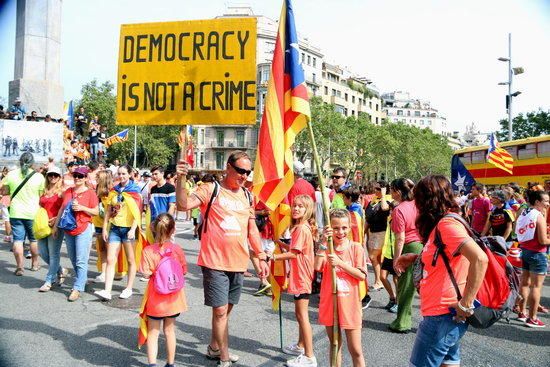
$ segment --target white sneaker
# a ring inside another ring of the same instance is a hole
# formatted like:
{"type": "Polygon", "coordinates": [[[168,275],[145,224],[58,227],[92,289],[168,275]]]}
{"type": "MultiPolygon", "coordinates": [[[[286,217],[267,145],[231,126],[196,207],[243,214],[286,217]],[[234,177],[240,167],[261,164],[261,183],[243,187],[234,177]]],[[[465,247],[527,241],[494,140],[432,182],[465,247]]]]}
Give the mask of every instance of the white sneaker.
{"type": "Polygon", "coordinates": [[[103,274],[99,274],[101,275],[96,276],[93,281],[95,283],[104,283],[105,281],[105,275],[103,274]]]}
{"type": "Polygon", "coordinates": [[[104,300],[111,300],[112,298],[111,294],[105,290],[98,290],[100,291],[96,291],[93,293],[104,300]]]}
{"type": "Polygon", "coordinates": [[[127,288],[123,290],[119,296],[120,299],[127,299],[132,296],[133,292],[132,289],[129,289],[127,288]]]}
{"type": "Polygon", "coordinates": [[[317,361],[315,356],[311,357],[308,357],[304,355],[300,355],[294,359],[292,359],[286,362],[286,366],[289,367],[317,367],[317,361]]]}
{"type": "Polygon", "coordinates": [[[297,344],[292,344],[288,346],[286,346],[283,348],[283,352],[286,354],[299,356],[303,354],[304,352],[304,348],[299,347],[297,344]]]}
{"type": "Polygon", "coordinates": [[[139,281],[144,282],[148,282],[149,280],[149,278],[145,277],[141,277],[140,276],[139,281]]]}

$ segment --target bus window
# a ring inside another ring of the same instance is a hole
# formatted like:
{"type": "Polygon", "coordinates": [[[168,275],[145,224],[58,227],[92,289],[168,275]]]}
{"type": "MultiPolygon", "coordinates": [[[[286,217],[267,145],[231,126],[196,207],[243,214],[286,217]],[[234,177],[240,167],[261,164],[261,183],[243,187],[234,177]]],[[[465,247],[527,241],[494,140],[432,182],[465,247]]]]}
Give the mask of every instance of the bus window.
{"type": "Polygon", "coordinates": [[[517,150],[518,148],[518,159],[524,159],[535,158],[536,156],[536,146],[535,142],[530,144],[518,145],[517,150]]]}
{"type": "Polygon", "coordinates": [[[545,141],[547,142],[541,142],[537,144],[537,153],[538,157],[550,157],[550,141],[545,141]]]}
{"type": "Polygon", "coordinates": [[[471,164],[471,153],[461,153],[463,154],[459,154],[458,156],[460,160],[463,164],[471,164]]]}
{"type": "Polygon", "coordinates": [[[504,148],[515,160],[517,157],[517,146],[509,146],[504,148]]]}
{"type": "Polygon", "coordinates": [[[472,163],[485,163],[486,161],[486,151],[484,150],[480,151],[478,151],[472,152],[472,163]]]}

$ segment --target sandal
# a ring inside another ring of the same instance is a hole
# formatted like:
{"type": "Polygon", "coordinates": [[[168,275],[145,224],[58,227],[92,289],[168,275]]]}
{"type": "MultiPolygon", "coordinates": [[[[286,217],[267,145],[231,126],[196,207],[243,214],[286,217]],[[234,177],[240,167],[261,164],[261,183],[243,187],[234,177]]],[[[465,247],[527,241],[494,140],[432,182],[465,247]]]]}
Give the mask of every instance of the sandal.
{"type": "Polygon", "coordinates": [[[24,272],[25,271],[21,268],[17,268],[14,272],[14,275],[18,276],[22,276],[24,272]]]}
{"type": "Polygon", "coordinates": [[[46,283],[40,287],[38,291],[41,292],[46,292],[50,291],[50,290],[52,286],[51,284],[46,283]]]}
{"type": "Polygon", "coordinates": [[[40,270],[41,266],[39,265],[35,266],[33,266],[29,269],[34,272],[35,272],[39,270],[40,270]]]}

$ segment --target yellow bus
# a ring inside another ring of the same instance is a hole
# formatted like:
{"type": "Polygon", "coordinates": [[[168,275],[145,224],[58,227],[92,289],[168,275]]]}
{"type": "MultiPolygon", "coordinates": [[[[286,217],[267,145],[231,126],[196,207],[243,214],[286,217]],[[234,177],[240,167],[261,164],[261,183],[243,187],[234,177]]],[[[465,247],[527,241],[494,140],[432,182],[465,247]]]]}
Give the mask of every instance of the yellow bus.
{"type": "Polygon", "coordinates": [[[541,184],[546,180],[550,180],[550,134],[538,137],[534,137],[510,141],[500,143],[500,147],[506,149],[512,156],[514,160],[513,173],[511,174],[487,162],[488,145],[469,147],[455,151],[454,155],[459,157],[460,160],[476,181],[488,185],[498,185],[516,182],[522,186],[526,186],[528,182],[537,182],[541,184]]]}

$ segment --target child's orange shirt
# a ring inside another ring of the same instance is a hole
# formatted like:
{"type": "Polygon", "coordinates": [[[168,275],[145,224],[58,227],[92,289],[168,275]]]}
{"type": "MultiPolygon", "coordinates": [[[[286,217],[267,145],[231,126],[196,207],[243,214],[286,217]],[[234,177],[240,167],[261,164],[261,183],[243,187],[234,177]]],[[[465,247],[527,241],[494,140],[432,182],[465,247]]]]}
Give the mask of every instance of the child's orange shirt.
{"type": "Polygon", "coordinates": [[[312,291],[312,283],[314,276],[314,253],[313,236],[310,228],[308,224],[300,224],[293,227],[291,231],[291,236],[290,251],[294,252],[298,257],[289,260],[290,268],[290,273],[288,291],[289,294],[297,295],[302,294],[310,294],[312,291]]]}
{"type": "MultiPolygon", "coordinates": [[[[183,312],[187,310],[187,306],[184,288],[177,292],[169,294],[161,294],[155,291],[154,283],[154,276],[152,275],[160,262],[161,256],[159,253],[159,244],[154,244],[144,248],[141,259],[140,272],[146,276],[151,276],[148,285],[148,297],[145,310],[148,316],[161,317],[165,317],[174,315],[183,312]]],[[[164,254],[167,248],[171,249],[172,253],[181,264],[185,275],[187,272],[187,265],[184,253],[180,247],[173,243],[164,243],[161,250],[164,254]]]]}
{"type": "MultiPolygon", "coordinates": [[[[362,326],[362,312],[360,292],[360,280],[354,277],[337,266],[336,270],[338,293],[338,304],[339,324],[341,329],[360,329],[362,326]]],[[[331,272],[331,266],[326,257],[322,266],[323,275],[320,293],[319,314],[319,323],[326,326],[333,326],[333,302],[331,272]]],[[[353,267],[366,271],[366,264],[364,250],[362,246],[358,243],[349,241],[348,243],[339,247],[335,252],[344,262],[353,267]]]]}

